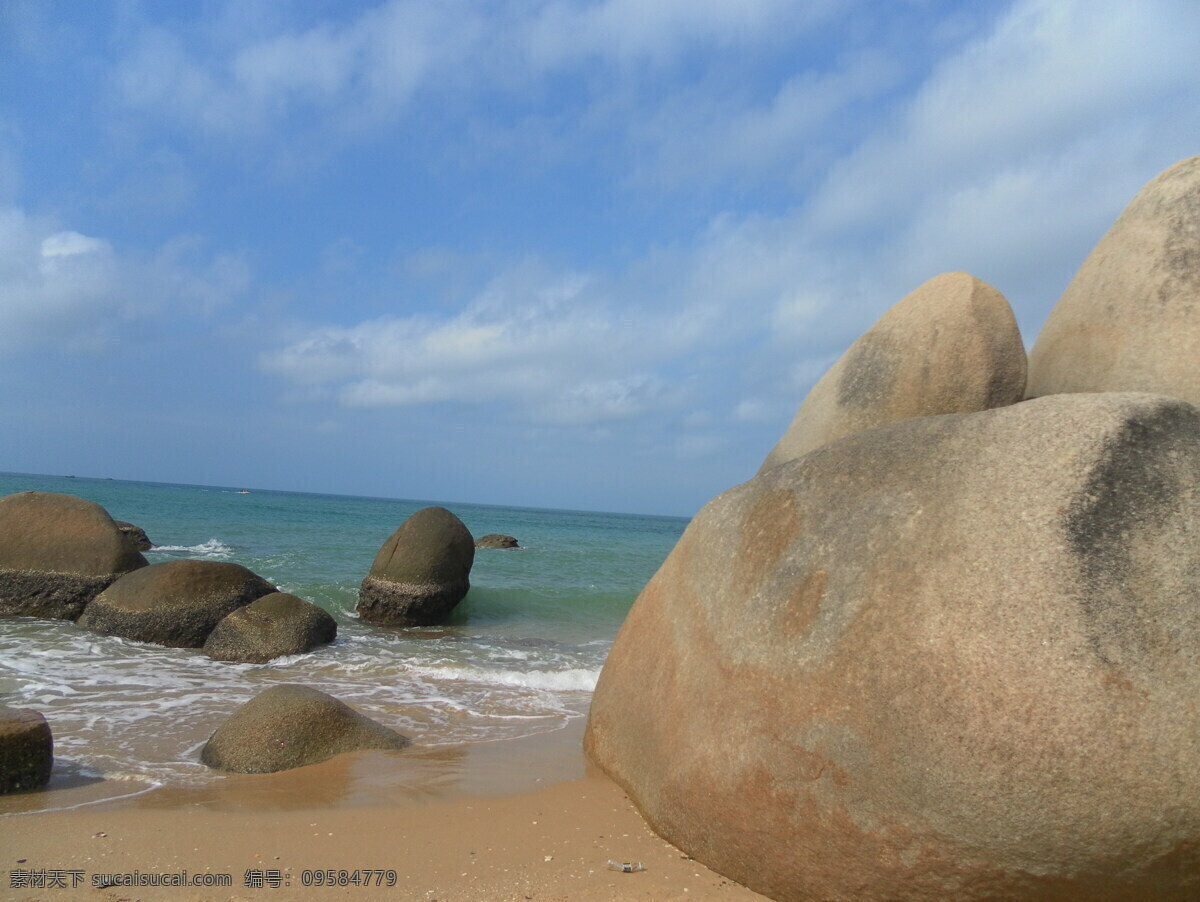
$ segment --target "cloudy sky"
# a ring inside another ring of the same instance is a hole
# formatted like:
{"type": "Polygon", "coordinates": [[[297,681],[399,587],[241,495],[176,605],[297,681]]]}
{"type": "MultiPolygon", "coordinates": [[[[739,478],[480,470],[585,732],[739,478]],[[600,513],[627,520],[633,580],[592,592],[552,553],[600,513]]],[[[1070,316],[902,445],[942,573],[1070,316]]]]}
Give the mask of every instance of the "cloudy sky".
{"type": "Polygon", "coordinates": [[[716,493],[752,475],[816,378],[888,307],[933,274],[962,268],[994,284],[1012,303],[1028,345],[1086,253],[1142,184],[1178,159],[1200,153],[1200,5],[1193,0],[1021,0],[1006,2],[815,0],[451,0],[151,3],[0,2],[0,470],[503,504],[689,515],[716,493]]]}

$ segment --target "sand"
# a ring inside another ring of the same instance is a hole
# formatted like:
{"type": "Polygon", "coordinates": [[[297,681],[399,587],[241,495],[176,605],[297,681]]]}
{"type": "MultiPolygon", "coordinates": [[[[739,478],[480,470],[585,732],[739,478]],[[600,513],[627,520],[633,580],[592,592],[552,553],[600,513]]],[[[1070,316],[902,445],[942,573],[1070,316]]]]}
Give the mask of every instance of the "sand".
{"type": "Polygon", "coordinates": [[[581,722],[568,729],[526,740],[393,753],[360,753],[278,775],[225,777],[199,788],[164,787],[122,799],[108,798],[131,790],[117,783],[56,778],[47,792],[0,798],[1,898],[20,900],[337,900],[406,899],[447,902],[455,900],[722,900],[744,902],[765,898],[706,869],[653,834],[621,789],[588,763],[579,748],[581,722]],[[178,874],[230,875],[230,887],[95,886],[105,875],[178,874]],[[58,870],[68,888],[13,887],[13,877],[58,870]],[[328,869],[371,885],[312,886],[328,869]],[[608,859],[643,864],[640,873],[619,873],[607,868],[608,859]]]}

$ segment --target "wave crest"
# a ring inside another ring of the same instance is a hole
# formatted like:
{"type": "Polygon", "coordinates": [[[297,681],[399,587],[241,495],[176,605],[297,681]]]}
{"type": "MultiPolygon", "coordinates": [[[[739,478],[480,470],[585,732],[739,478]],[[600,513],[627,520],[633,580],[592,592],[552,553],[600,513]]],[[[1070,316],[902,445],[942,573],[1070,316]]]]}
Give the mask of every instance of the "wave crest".
{"type": "Polygon", "coordinates": [[[189,555],[214,558],[228,557],[233,551],[232,547],[227,545],[215,537],[205,542],[194,545],[158,545],[151,548],[151,553],[167,553],[181,555],[189,555]]]}

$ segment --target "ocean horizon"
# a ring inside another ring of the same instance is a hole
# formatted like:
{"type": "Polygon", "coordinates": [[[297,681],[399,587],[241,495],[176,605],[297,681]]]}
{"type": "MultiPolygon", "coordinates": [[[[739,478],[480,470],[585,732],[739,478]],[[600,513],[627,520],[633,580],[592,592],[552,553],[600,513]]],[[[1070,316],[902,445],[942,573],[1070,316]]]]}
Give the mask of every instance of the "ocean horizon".
{"type": "Polygon", "coordinates": [[[194,786],[220,777],[199,762],[199,750],[215,728],[239,706],[270,685],[299,682],[327,692],[427,748],[521,738],[561,730],[585,716],[593,688],[613,639],[637,594],[661,564],[689,522],[687,518],[296,492],[240,486],[211,486],[0,472],[0,496],[31,490],[77,495],[100,504],[115,518],[142,526],[156,547],[143,554],[152,563],[186,558],[241,563],[277,586],[328,610],[338,623],[338,638],[329,646],[259,665],[215,662],[196,649],[172,649],[91,633],[70,622],[18,617],[0,618],[0,692],[6,704],[42,711],[55,734],[56,773],[130,784],[131,791],[165,785],[194,786]],[[476,538],[492,532],[516,536],[520,549],[477,549],[470,591],[443,627],[387,629],[361,621],[354,613],[358,588],[382,542],[413,512],[436,503],[455,512],[476,538]]]}

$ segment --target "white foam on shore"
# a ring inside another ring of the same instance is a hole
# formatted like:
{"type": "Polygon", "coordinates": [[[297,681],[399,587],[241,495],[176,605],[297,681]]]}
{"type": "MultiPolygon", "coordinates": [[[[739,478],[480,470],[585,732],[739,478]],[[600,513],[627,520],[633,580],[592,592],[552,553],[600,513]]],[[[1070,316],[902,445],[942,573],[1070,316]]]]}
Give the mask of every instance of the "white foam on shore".
{"type": "Polygon", "coordinates": [[[339,614],[339,637],[335,644],[256,666],[213,661],[197,649],[175,649],[93,634],[65,621],[13,620],[0,635],[0,687],[9,705],[39,709],[53,725],[56,753],[99,777],[155,783],[195,783],[215,778],[198,759],[198,750],[216,728],[240,706],[269,686],[295,682],[322,690],[381,723],[432,746],[516,738],[561,727],[586,713],[608,643],[575,645],[535,638],[451,634],[442,636],[379,630],[339,614]]]}
{"type": "Polygon", "coordinates": [[[594,692],[601,668],[592,669],[574,668],[558,671],[521,671],[475,667],[444,667],[440,668],[412,668],[416,672],[434,679],[471,682],[490,685],[538,690],[594,692]]]}

